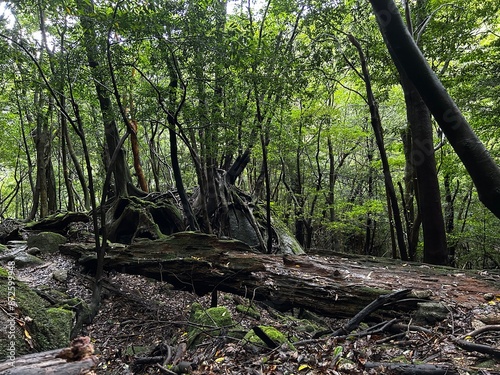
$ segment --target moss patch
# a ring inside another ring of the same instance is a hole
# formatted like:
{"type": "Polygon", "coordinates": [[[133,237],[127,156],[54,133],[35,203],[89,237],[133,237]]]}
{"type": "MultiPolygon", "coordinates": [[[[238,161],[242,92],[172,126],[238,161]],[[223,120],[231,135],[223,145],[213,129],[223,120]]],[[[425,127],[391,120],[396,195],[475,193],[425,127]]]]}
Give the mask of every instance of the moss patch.
{"type": "MultiPolygon", "coordinates": [[[[286,336],[275,328],[270,326],[259,326],[266,335],[278,345],[287,344],[291,350],[296,350],[292,343],[288,340],[286,336]]],[[[243,339],[243,344],[250,343],[256,345],[262,346],[266,347],[266,345],[255,333],[253,329],[247,333],[243,339]]]]}
{"type": "Polygon", "coordinates": [[[236,306],[236,310],[241,313],[249,316],[257,320],[261,318],[261,315],[259,311],[252,306],[242,305],[240,304],[236,306]]]}
{"type": "Polygon", "coordinates": [[[8,272],[5,268],[1,267],[0,268],[0,278],[5,278],[5,279],[7,278],[9,273],[8,272]]]}
{"type": "Polygon", "coordinates": [[[8,354],[7,350],[12,340],[14,344],[16,357],[21,355],[39,351],[44,351],[67,346],[72,323],[72,312],[61,309],[48,309],[48,303],[41,298],[25,284],[17,280],[9,280],[7,271],[3,269],[0,273],[0,296],[6,296],[13,297],[17,305],[13,312],[8,311],[9,315],[1,309],[0,314],[0,324],[3,328],[0,332],[0,360],[8,358],[8,354]],[[9,323],[15,321],[11,318],[16,317],[16,323],[10,327],[9,323]],[[9,281],[11,282],[9,290],[9,281]]]}
{"type": "Polygon", "coordinates": [[[203,310],[199,304],[193,303],[191,311],[191,315],[190,322],[194,324],[188,329],[188,346],[197,345],[203,341],[204,336],[217,336],[221,334],[221,330],[216,328],[233,327],[235,323],[229,311],[226,307],[216,307],[203,310]]]}
{"type": "Polygon", "coordinates": [[[70,343],[70,335],[74,314],[72,311],[67,310],[63,308],[49,308],[46,310],[51,326],[51,338],[52,342],[63,343],[62,347],[70,343]]]}

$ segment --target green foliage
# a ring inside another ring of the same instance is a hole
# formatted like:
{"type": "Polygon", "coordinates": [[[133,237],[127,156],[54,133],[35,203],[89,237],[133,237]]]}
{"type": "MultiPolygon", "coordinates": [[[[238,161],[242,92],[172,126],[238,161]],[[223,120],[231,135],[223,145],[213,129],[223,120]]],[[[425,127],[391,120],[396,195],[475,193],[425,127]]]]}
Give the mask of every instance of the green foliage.
{"type": "MultiPolygon", "coordinates": [[[[136,121],[141,163],[152,190],[166,191],[175,185],[171,169],[168,115],[176,115],[179,144],[178,156],[185,185],[193,192],[210,168],[226,169],[247,149],[252,158],[235,184],[262,199],[262,176],[263,146],[267,152],[273,211],[293,230],[301,227],[312,236],[311,246],[362,251],[368,219],[375,221],[375,240],[382,253],[390,253],[390,225],[379,155],[375,150],[358,55],[345,36],[350,33],[360,41],[367,58],[384,130],[384,138],[394,182],[403,182],[406,163],[402,141],[407,124],[404,100],[393,64],[383,42],[368,2],[350,1],[273,1],[251,8],[219,0],[181,1],[82,2],[43,2],[16,1],[8,4],[15,22],[0,22],[0,47],[4,52],[0,61],[0,215],[27,218],[32,207],[37,173],[36,133],[44,117],[51,145],[41,157],[51,165],[56,183],[57,209],[66,210],[72,192],[77,210],[84,210],[82,183],[78,179],[74,162],[84,163],[84,151],[76,128],[67,123],[74,158],[70,157],[66,139],[62,136],[63,112],[74,121],[78,114],[89,147],[92,172],[99,193],[106,171],[104,130],[95,83],[112,93],[111,70],[128,118],[136,121]],[[90,22],[99,40],[96,46],[103,82],[95,82],[87,57],[83,25],[90,22]],[[177,88],[171,87],[172,67],[178,77],[177,88]],[[67,160],[65,184],[63,153],[67,160]]],[[[499,157],[500,23],[498,0],[460,1],[429,0],[410,4],[416,37],[425,55],[493,155],[499,157]]],[[[437,153],[440,181],[447,174],[452,180],[455,228],[449,233],[449,244],[457,244],[457,265],[498,267],[498,252],[494,240],[496,219],[485,214],[475,195],[468,206],[470,180],[446,141],[437,153]]],[[[109,115],[117,120],[120,137],[127,131],[114,96],[109,115]]],[[[129,164],[133,164],[131,152],[127,152],[129,164]]],[[[440,142],[436,131],[435,145],[440,142]]]]}

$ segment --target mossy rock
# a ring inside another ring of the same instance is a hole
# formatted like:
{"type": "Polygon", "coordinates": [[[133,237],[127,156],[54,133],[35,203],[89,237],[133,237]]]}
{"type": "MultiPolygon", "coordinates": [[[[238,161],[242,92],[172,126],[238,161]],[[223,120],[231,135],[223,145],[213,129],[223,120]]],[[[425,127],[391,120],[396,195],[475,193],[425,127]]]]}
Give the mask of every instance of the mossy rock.
{"type": "Polygon", "coordinates": [[[204,310],[199,303],[193,303],[191,313],[190,322],[194,324],[188,328],[188,346],[194,346],[200,344],[205,336],[217,336],[221,334],[221,330],[216,328],[227,328],[234,327],[235,323],[229,310],[225,307],[215,307],[204,310]]]}
{"type": "Polygon", "coordinates": [[[280,253],[285,254],[301,255],[305,254],[304,250],[300,244],[283,221],[276,217],[273,217],[272,224],[276,234],[278,237],[280,245],[280,253]]]}
{"type": "Polygon", "coordinates": [[[56,253],[59,249],[59,245],[66,243],[67,241],[65,237],[57,233],[49,232],[40,232],[40,233],[30,236],[27,241],[28,248],[35,247],[39,248],[42,253],[56,253]]]}
{"type": "Polygon", "coordinates": [[[42,265],[44,262],[43,260],[39,258],[34,255],[26,253],[23,252],[16,255],[14,259],[17,268],[23,268],[42,265]]]}
{"type": "Polygon", "coordinates": [[[0,244],[0,253],[2,253],[8,250],[8,247],[2,244],[0,244]]]}
{"type": "Polygon", "coordinates": [[[0,361],[9,358],[8,348],[15,345],[15,356],[64,347],[69,344],[69,337],[73,319],[73,312],[62,309],[49,308],[48,304],[25,284],[9,276],[8,270],[0,268],[0,295],[14,297],[17,306],[12,312],[0,310],[0,350],[0,361]],[[17,320],[12,319],[12,315],[8,315],[7,312],[12,314],[17,320]],[[25,322],[22,328],[19,322],[25,322]]]}
{"type": "Polygon", "coordinates": [[[54,342],[65,343],[70,343],[70,333],[72,328],[74,315],[72,311],[62,308],[58,307],[47,308],[47,313],[51,326],[53,327],[52,332],[52,339],[54,342]]]}
{"type": "Polygon", "coordinates": [[[428,324],[434,324],[447,318],[450,310],[446,305],[440,302],[423,302],[418,304],[418,309],[415,314],[416,321],[428,324]]]}
{"type": "MultiPolygon", "coordinates": [[[[295,348],[285,335],[275,328],[271,326],[263,326],[258,326],[272,341],[278,345],[287,344],[290,350],[295,350],[295,348]]],[[[249,343],[255,345],[262,346],[266,347],[266,345],[255,333],[253,329],[252,329],[244,336],[243,340],[243,344],[249,343]]]]}
{"type": "Polygon", "coordinates": [[[279,315],[281,323],[294,326],[297,332],[306,332],[311,333],[321,331],[327,329],[326,325],[323,325],[318,321],[311,320],[316,316],[309,312],[303,312],[304,315],[311,317],[311,319],[307,318],[298,318],[294,316],[290,315],[279,315]]]}

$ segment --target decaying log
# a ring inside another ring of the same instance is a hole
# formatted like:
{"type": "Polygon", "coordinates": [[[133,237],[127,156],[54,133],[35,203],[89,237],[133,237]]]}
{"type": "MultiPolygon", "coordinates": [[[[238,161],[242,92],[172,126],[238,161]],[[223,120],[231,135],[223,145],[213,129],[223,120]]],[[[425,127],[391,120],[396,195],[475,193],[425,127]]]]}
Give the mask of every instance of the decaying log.
{"type": "Polygon", "coordinates": [[[72,340],[70,347],[26,355],[22,356],[0,363],[0,375],[40,375],[47,374],[76,375],[92,373],[90,370],[97,364],[97,358],[93,356],[94,348],[88,336],[81,336],[72,340]]]}
{"type": "MultiPolygon", "coordinates": [[[[349,259],[340,256],[272,255],[258,253],[240,240],[218,239],[216,236],[191,232],[180,232],[159,240],[143,240],[128,246],[121,245],[107,249],[104,267],[108,270],[141,275],[172,284],[175,288],[193,291],[201,295],[217,290],[228,292],[268,303],[277,309],[286,310],[294,307],[303,308],[327,316],[352,317],[380,296],[394,291],[412,288],[412,298],[397,302],[391,309],[413,309],[421,299],[429,299],[436,290],[447,290],[449,297],[459,297],[475,304],[482,300],[480,293],[497,293],[500,277],[489,280],[476,276],[468,275],[462,270],[399,262],[386,259],[369,257],[349,259]]],[[[89,270],[95,269],[96,263],[95,251],[79,244],[65,244],[60,246],[61,252],[74,257],[89,270]]]]}
{"type": "Polygon", "coordinates": [[[68,212],[64,213],[60,213],[49,216],[39,221],[31,223],[26,225],[26,229],[40,231],[49,231],[58,233],[65,234],[67,228],[69,224],[76,222],[81,222],[86,223],[90,222],[90,218],[87,214],[79,212],[68,212]]]}
{"type": "MultiPolygon", "coordinates": [[[[211,235],[189,232],[182,232],[160,240],[139,242],[124,248],[111,248],[107,253],[104,266],[106,270],[116,270],[124,273],[137,274],[167,282],[180,289],[191,290],[201,295],[217,290],[228,292],[267,302],[276,308],[285,310],[294,307],[300,307],[329,316],[351,317],[381,295],[390,293],[398,287],[383,289],[371,286],[342,269],[342,264],[331,262],[322,257],[264,255],[253,251],[248,245],[236,240],[221,240],[211,235]]],[[[94,254],[86,253],[82,247],[73,247],[68,243],[60,248],[63,253],[79,257],[80,263],[91,269],[95,268],[96,259],[94,254]]]]}
{"type": "Polygon", "coordinates": [[[56,358],[56,355],[61,352],[61,349],[56,349],[54,350],[26,355],[15,358],[12,362],[8,361],[0,363],[0,375],[36,375],[51,374],[74,375],[82,374],[86,370],[92,369],[96,365],[95,358],[87,358],[80,361],[70,362],[60,358],[56,358]]]}
{"type": "Polygon", "coordinates": [[[487,345],[479,344],[471,342],[465,340],[457,339],[458,340],[454,340],[455,344],[456,344],[463,349],[471,352],[475,351],[481,353],[488,354],[496,358],[500,358],[500,349],[487,345]]]}

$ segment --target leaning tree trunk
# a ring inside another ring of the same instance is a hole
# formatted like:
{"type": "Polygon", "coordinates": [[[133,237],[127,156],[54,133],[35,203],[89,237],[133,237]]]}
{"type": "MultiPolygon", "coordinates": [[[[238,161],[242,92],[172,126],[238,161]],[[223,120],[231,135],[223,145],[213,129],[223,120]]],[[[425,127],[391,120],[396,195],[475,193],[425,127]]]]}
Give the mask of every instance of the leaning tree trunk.
{"type": "Polygon", "coordinates": [[[386,153],[385,148],[380,117],[377,105],[371,87],[371,80],[362,48],[356,38],[350,35],[348,37],[350,41],[356,48],[359,54],[362,67],[363,77],[365,83],[367,95],[367,101],[369,105],[371,117],[371,122],[374,132],[377,146],[379,150],[384,174],[384,182],[391,206],[387,208],[392,210],[396,232],[396,236],[401,258],[403,260],[408,260],[408,255],[404,238],[401,216],[396,195],[395,189],[390,171],[388,160],[386,153]]]}
{"type": "MultiPolygon", "coordinates": [[[[184,214],[188,223],[189,229],[199,231],[200,229],[184,186],[180,165],[178,159],[178,150],[176,128],[178,122],[176,117],[178,110],[176,111],[169,111],[167,114],[167,118],[169,126],[169,137],[171,157],[172,167],[176,186],[181,202],[184,214]]],[[[174,60],[176,58],[172,55],[172,61],[168,61],[168,66],[170,78],[169,89],[169,101],[172,107],[176,101],[176,90],[178,86],[178,74],[175,68],[174,60]]]]}
{"type": "Polygon", "coordinates": [[[480,201],[494,214],[500,218],[500,169],[470,126],[459,109],[427,62],[405,26],[400,13],[395,3],[391,0],[370,0],[382,34],[394,62],[401,74],[405,74],[415,87],[446,136],[470,175],[477,189],[480,201]]]}

